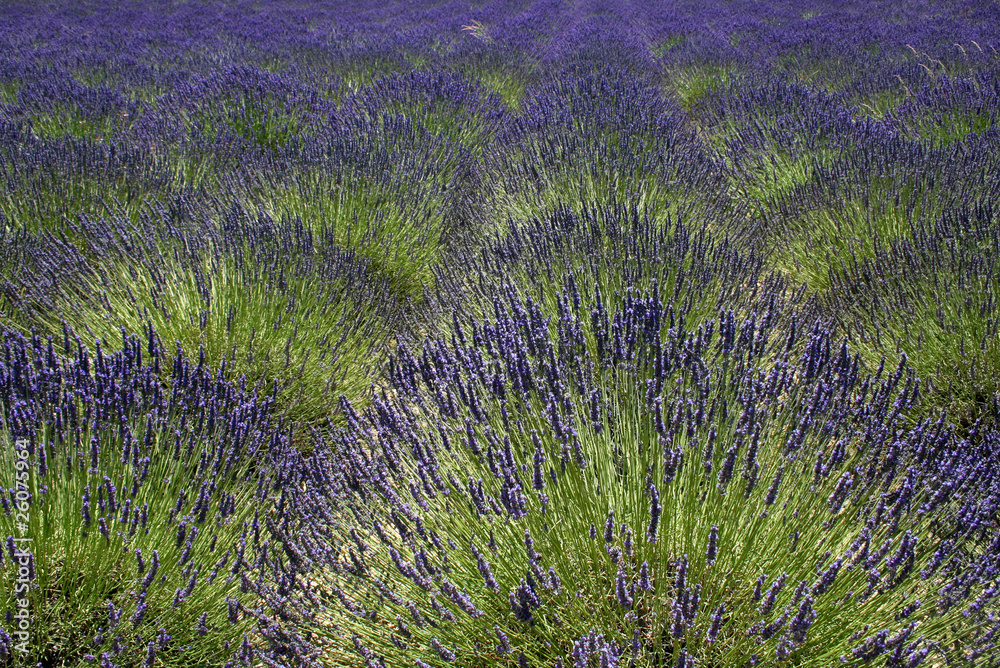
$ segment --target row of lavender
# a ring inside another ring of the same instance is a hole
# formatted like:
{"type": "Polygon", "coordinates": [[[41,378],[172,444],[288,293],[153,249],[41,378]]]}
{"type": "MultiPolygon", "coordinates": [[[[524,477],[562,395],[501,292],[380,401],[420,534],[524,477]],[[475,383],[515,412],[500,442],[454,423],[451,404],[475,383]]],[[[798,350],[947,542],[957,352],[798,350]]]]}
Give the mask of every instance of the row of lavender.
{"type": "Polygon", "coordinates": [[[996,434],[975,428],[963,439],[943,420],[920,417],[921,383],[904,367],[865,374],[863,360],[779,280],[764,275],[760,258],[740,246],[707,241],[709,228],[658,227],[638,210],[602,206],[578,216],[568,209],[511,228],[505,238],[453,273],[509,277],[511,285],[482,287],[477,302],[487,307],[456,318],[449,336],[397,352],[390,375],[398,400],[384,396],[330,440],[328,457],[351,463],[340,486],[326,491],[331,505],[355,516],[351,532],[331,542],[329,600],[365,622],[354,625],[352,641],[367,665],[427,665],[455,660],[472,665],[783,665],[987,665],[993,661],[995,613],[987,612],[995,591],[996,503],[989,479],[996,464],[996,434]],[[378,577],[387,570],[407,578],[389,586],[378,577]],[[962,488],[977,484],[973,511],[962,488]],[[967,605],[951,598],[955,592],[976,599],[967,605]],[[397,627],[373,623],[394,614],[397,627]]]}
{"type": "Polygon", "coordinates": [[[863,343],[869,365],[903,348],[956,420],[988,415],[997,389],[996,193],[1000,191],[1000,152],[993,118],[999,108],[995,69],[930,85],[898,108],[923,108],[933,139],[895,119],[853,116],[847,99],[796,83],[748,73],[729,87],[703,95],[697,111],[685,112],[647,79],[616,70],[548,78],[533,87],[516,113],[483,86],[454,74],[419,72],[382,78],[336,105],[294,79],[246,68],[218,73],[164,95],[129,128],[107,138],[39,135],[32,122],[14,114],[0,128],[0,168],[7,185],[0,212],[4,220],[5,313],[57,334],[64,320],[93,339],[115,337],[121,325],[138,332],[150,318],[167,340],[180,340],[192,356],[203,334],[211,363],[219,363],[244,336],[263,341],[267,371],[243,365],[253,377],[298,367],[327,406],[334,376],[352,400],[367,388],[367,375],[345,341],[351,337],[349,275],[370,276],[379,306],[359,329],[388,331],[435,287],[435,273],[453,257],[495,235],[495,221],[532,219],[564,206],[633,203],[655,215],[711,222],[713,232],[750,243],[772,269],[802,283],[863,343]],[[327,295],[309,294],[311,267],[294,269],[295,283],[275,296],[256,279],[259,268],[241,258],[244,230],[300,224],[305,246],[343,255],[356,264],[327,295]],[[336,355],[308,354],[324,333],[301,334],[297,319],[278,316],[285,298],[294,299],[289,313],[309,314],[320,305],[340,322],[336,355]],[[48,257],[87,279],[63,287],[46,278],[48,257]],[[250,293],[258,305],[232,315],[227,295],[250,293]],[[147,250],[137,272],[135,245],[167,234],[147,250]],[[162,295],[162,277],[184,290],[162,295]],[[884,319],[885,304],[906,301],[884,319]],[[875,273],[905,280],[872,282],[875,273]],[[924,259],[908,260],[919,247],[924,259]]]}
{"type": "Polygon", "coordinates": [[[922,383],[906,366],[868,370],[848,342],[802,305],[780,280],[763,276],[759,258],[679,224],[665,231],[634,210],[600,209],[578,217],[567,210],[517,231],[472,264],[513,281],[488,290],[492,307],[457,314],[449,335],[395,351],[390,374],[392,393],[383,393],[360,415],[346,404],[347,425],[322,438],[313,461],[340,463],[338,479],[309,485],[310,506],[343,521],[340,531],[308,534],[335,626],[319,631],[336,649],[331,661],[350,664],[352,647],[366,666],[491,665],[551,666],[992,665],[997,659],[997,432],[975,428],[964,438],[945,419],[921,412],[922,383]]]}
{"type": "MultiPolygon", "coordinates": [[[[310,3],[88,10],[10,9],[0,72],[0,169],[4,175],[0,302],[6,338],[1,419],[13,477],[17,437],[28,438],[32,475],[25,532],[15,531],[19,500],[12,476],[0,532],[37,537],[24,576],[31,584],[31,663],[127,665],[650,665],[983,665],[996,660],[998,303],[998,91],[989,10],[818,5],[647,8],[551,4],[385,8],[310,3]]],[[[16,618],[0,638],[3,662],[19,662],[16,618]]],[[[3,577],[19,578],[19,547],[8,543],[3,577]]]]}
{"type": "MultiPolygon", "coordinates": [[[[509,230],[501,241],[466,259],[462,271],[501,277],[477,287],[444,336],[395,350],[386,386],[361,413],[342,398],[342,424],[314,431],[310,453],[293,448],[294,425],[280,417],[278,391],[264,397],[178,350],[171,358],[152,329],[142,340],[123,331],[119,352],[87,351],[80,338],[6,335],[0,371],[5,436],[26,442],[30,493],[2,498],[9,522],[26,503],[27,579],[33,589],[32,659],[51,665],[278,665],[702,665],[986,665],[996,659],[1000,491],[996,431],[976,426],[964,435],[922,406],[923,385],[906,363],[872,370],[799,291],[770,274],[753,251],[676,222],[665,227],[637,210],[610,206],[575,214],[568,208],[509,230]]],[[[25,547],[9,538],[2,568],[17,574],[25,547]]],[[[17,628],[2,637],[5,662],[19,661],[17,628]]]]}
{"type": "Polygon", "coordinates": [[[347,70],[383,73],[419,62],[434,65],[494,65],[515,73],[520,60],[590,65],[595,60],[614,60],[641,69],[653,69],[660,59],[701,64],[756,59],[782,67],[819,66],[828,58],[858,74],[880,71],[907,45],[934,52],[949,66],[961,60],[957,44],[972,54],[997,42],[999,10],[990,3],[963,2],[951,5],[923,2],[856,1],[833,3],[820,1],[635,3],[622,0],[566,3],[550,0],[516,3],[500,1],[473,3],[450,1],[426,5],[399,3],[383,5],[343,0],[326,2],[238,3],[209,2],[197,3],[160,2],[129,5],[109,1],[61,6],[7,1],[1,25],[6,71],[39,67],[102,67],[124,57],[127,71],[116,71],[136,85],[169,85],[185,76],[185,70],[248,62],[295,67],[319,79],[347,70]]]}

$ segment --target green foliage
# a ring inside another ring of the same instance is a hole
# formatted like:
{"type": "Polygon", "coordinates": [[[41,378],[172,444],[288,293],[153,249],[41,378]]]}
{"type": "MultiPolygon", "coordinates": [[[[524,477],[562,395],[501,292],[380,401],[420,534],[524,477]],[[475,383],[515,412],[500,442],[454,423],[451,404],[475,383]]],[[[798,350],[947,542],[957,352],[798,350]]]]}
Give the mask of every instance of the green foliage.
{"type": "Polygon", "coordinates": [[[227,241],[210,241],[190,255],[168,241],[134,245],[129,252],[95,264],[60,292],[53,309],[31,311],[28,322],[54,334],[61,332],[64,321],[91,346],[98,339],[107,341],[119,331],[144,332],[151,328],[162,341],[176,343],[189,355],[203,354],[212,367],[224,364],[229,378],[245,377],[248,384],[267,391],[274,382],[281,411],[297,421],[301,433],[328,420],[335,407],[334,399],[341,395],[362,401],[377,370],[376,354],[384,345],[399,307],[388,284],[375,276],[367,264],[332,243],[329,234],[320,235],[316,244],[310,231],[290,225],[270,225],[262,218],[254,235],[241,240],[237,231],[227,241]]]}
{"type": "Polygon", "coordinates": [[[419,297],[422,289],[432,283],[431,269],[442,259],[444,241],[442,237],[446,226],[442,198],[424,190],[407,197],[393,185],[342,172],[336,176],[301,172],[276,182],[260,174],[265,184],[251,186],[252,195],[242,199],[270,217],[300,220],[318,235],[326,235],[336,244],[353,250],[368,261],[372,271],[388,280],[400,296],[419,297]]]}
{"type": "Polygon", "coordinates": [[[776,246],[773,259],[774,266],[788,277],[793,284],[807,283],[810,292],[821,293],[830,287],[830,271],[849,261],[862,262],[875,256],[878,249],[889,243],[909,236],[912,231],[912,221],[920,216],[920,210],[887,204],[881,199],[867,201],[850,200],[817,209],[807,210],[777,231],[772,232],[776,246]]]}
{"type": "Polygon", "coordinates": [[[491,185],[487,209],[496,212],[498,218],[525,220],[548,215],[562,206],[569,206],[578,213],[591,203],[629,202],[660,220],[668,215],[675,215],[696,203],[694,197],[684,197],[682,188],[667,182],[645,164],[624,165],[619,162],[620,150],[641,150],[641,143],[624,140],[617,145],[608,140],[591,149],[576,142],[569,142],[557,156],[540,154],[541,147],[526,147],[506,156],[504,168],[496,171],[496,178],[488,180],[491,185]],[[535,167],[542,162],[544,168],[535,167]]]}
{"type": "Polygon", "coordinates": [[[441,273],[450,294],[462,295],[460,310],[482,320],[494,314],[494,280],[502,280],[532,296],[544,316],[553,318],[553,328],[568,294],[576,295],[589,313],[603,299],[617,302],[631,291],[657,289],[672,297],[677,317],[683,317],[687,327],[694,328],[710,319],[721,305],[739,309],[748,308],[774,279],[763,276],[761,259],[718,233],[714,224],[689,222],[681,216],[659,216],[635,203],[623,204],[612,199],[610,203],[585,204],[579,212],[564,204],[545,214],[522,221],[511,220],[469,265],[460,264],[441,273]]]}
{"type": "Polygon", "coordinates": [[[765,208],[790,193],[797,187],[808,183],[813,177],[817,167],[831,164],[840,154],[837,150],[819,150],[802,154],[789,153],[779,150],[774,150],[750,156],[744,156],[738,167],[733,167],[729,176],[731,196],[737,201],[748,206],[765,208]]]}
{"type": "Polygon", "coordinates": [[[127,115],[108,116],[98,119],[89,119],[73,108],[55,108],[45,114],[36,114],[29,117],[32,132],[39,138],[52,139],[67,137],[100,141],[127,130],[131,122],[127,115]]]}
{"type": "Polygon", "coordinates": [[[699,121],[701,137],[705,146],[723,166],[722,171],[728,183],[728,195],[737,203],[754,212],[764,213],[772,209],[797,189],[813,180],[819,171],[835,165],[853,143],[842,122],[829,112],[838,104],[830,97],[795,84],[766,82],[761,102],[748,102],[737,91],[736,87],[712,94],[712,108],[699,121]]]}
{"type": "MultiPolygon", "coordinates": [[[[273,514],[274,500],[259,438],[242,444],[248,448],[223,468],[211,471],[212,458],[235,448],[231,435],[198,418],[196,407],[184,405],[179,379],[175,379],[177,393],[157,407],[148,394],[110,423],[95,418],[92,405],[81,388],[60,409],[79,416],[75,434],[67,421],[60,432],[53,415],[39,416],[40,426],[32,433],[16,432],[33,443],[26,471],[31,501],[26,526],[14,525],[21,517],[15,513],[0,513],[0,536],[27,536],[31,541],[17,545],[32,554],[35,576],[24,596],[30,616],[28,655],[13,654],[23,665],[88,666],[86,657],[112,653],[117,664],[139,666],[147,657],[147,644],[166,628],[171,640],[156,652],[156,665],[191,668],[209,665],[236,651],[245,634],[255,635],[255,619],[248,613],[232,624],[228,619],[227,599],[238,601],[248,610],[259,608],[260,598],[241,583],[241,576],[257,579],[253,563],[258,551],[247,532],[250,524],[273,514]],[[154,549],[160,559],[155,578],[143,585],[152,568],[154,549]],[[200,492],[207,492],[203,518],[195,505],[200,492]],[[116,486],[117,510],[111,510],[109,479],[116,486]],[[194,583],[189,595],[178,604],[176,593],[194,583]],[[186,540],[177,540],[180,521],[187,525],[186,540]],[[204,612],[206,633],[199,633],[198,622],[204,612]],[[146,566],[137,569],[137,550],[146,566]],[[143,452],[132,460],[128,448],[143,452]],[[241,536],[248,543],[244,551],[239,548],[241,536]],[[106,522],[107,536],[100,530],[100,522],[106,522]],[[90,501],[85,520],[85,497],[90,501]]],[[[11,413],[0,413],[0,486],[14,490],[19,466],[11,413]]],[[[8,553],[0,564],[0,607],[13,612],[18,564],[8,553]]]]}
{"type": "Polygon", "coordinates": [[[702,149],[678,112],[654,89],[618,89],[612,77],[589,77],[581,90],[550,89],[530,104],[555,107],[552,119],[546,127],[533,119],[501,140],[499,149],[485,161],[481,199],[484,211],[496,219],[525,221],[546,217],[563,207],[581,216],[588,207],[634,207],[662,225],[678,218],[712,221],[715,231],[725,234],[718,212],[724,205],[718,164],[702,149]],[[638,99],[648,103],[642,118],[629,125],[622,122],[638,99]]]}
{"type": "Polygon", "coordinates": [[[958,426],[966,431],[979,422],[980,431],[999,420],[998,405],[1000,401],[1000,269],[995,217],[962,220],[962,213],[937,232],[922,224],[908,238],[876,247],[871,257],[830,266],[831,289],[824,299],[826,309],[856,338],[858,348],[869,364],[883,356],[893,360],[904,354],[926,385],[927,404],[948,413],[958,426]]]}
{"type": "Polygon", "coordinates": [[[357,93],[382,78],[396,73],[409,71],[414,68],[400,55],[387,53],[383,57],[367,54],[350,58],[344,58],[342,54],[338,54],[331,69],[331,73],[336,75],[338,79],[340,95],[347,96],[357,93]]]}
{"type": "Polygon", "coordinates": [[[677,34],[672,36],[666,41],[656,45],[651,45],[650,50],[653,55],[659,58],[663,58],[670,50],[686,41],[686,36],[682,34],[677,34]]]}
{"type": "Polygon", "coordinates": [[[379,79],[358,92],[355,98],[346,102],[342,111],[350,117],[352,124],[382,124],[388,119],[404,118],[418,129],[424,129],[434,137],[458,144],[477,157],[491,150],[495,136],[502,124],[504,116],[500,97],[491,91],[485,81],[457,74],[428,72],[409,75],[393,75],[379,79]]]}
{"type": "Polygon", "coordinates": [[[236,67],[193,81],[184,87],[179,87],[156,103],[157,114],[186,133],[201,137],[210,143],[225,140],[230,136],[244,139],[250,146],[272,153],[293,143],[314,135],[324,127],[332,110],[332,103],[293,77],[285,77],[257,67],[236,67]]]}
{"type": "Polygon", "coordinates": [[[475,63],[465,64],[461,63],[454,67],[470,80],[477,82],[490,91],[498,95],[508,109],[516,112],[521,108],[521,104],[537,76],[538,64],[529,60],[526,55],[522,60],[526,61],[515,66],[490,63],[480,65],[475,63]]]}
{"type": "Polygon", "coordinates": [[[821,295],[831,286],[831,272],[840,272],[846,266],[867,262],[893,244],[912,241],[917,230],[954,212],[992,201],[991,186],[997,167],[977,155],[981,145],[977,138],[957,146],[925,148],[903,147],[899,161],[885,161],[878,150],[862,145],[844,152],[842,156],[828,165],[816,166],[813,177],[805,186],[796,188],[787,196],[773,201],[760,217],[759,246],[770,254],[770,266],[786,275],[795,284],[807,284],[810,292],[821,295]]]}
{"type": "Polygon", "coordinates": [[[906,93],[901,84],[900,89],[890,89],[867,95],[858,95],[851,98],[852,103],[858,108],[860,114],[876,120],[887,120],[905,99],[906,93]]]}
{"type": "Polygon", "coordinates": [[[17,93],[21,86],[21,82],[18,80],[9,80],[7,81],[0,82],[0,103],[5,104],[12,104],[16,102],[17,97],[17,93]]]}
{"type": "Polygon", "coordinates": [[[211,118],[191,118],[189,127],[196,129],[210,139],[215,139],[224,130],[228,130],[251,143],[266,149],[275,150],[286,145],[292,139],[300,135],[299,121],[293,113],[284,113],[267,104],[251,99],[238,99],[226,105],[227,118],[223,120],[211,118]]]}
{"type": "Polygon", "coordinates": [[[687,112],[696,112],[700,103],[708,94],[730,87],[738,78],[737,71],[733,66],[726,64],[710,64],[708,65],[690,65],[670,68],[666,70],[666,83],[668,90],[672,91],[680,106],[687,112]]]}
{"type": "Polygon", "coordinates": [[[916,123],[913,129],[918,136],[936,145],[946,145],[964,140],[971,134],[980,134],[994,126],[993,118],[989,114],[963,110],[955,110],[941,114],[935,114],[916,123]]]}

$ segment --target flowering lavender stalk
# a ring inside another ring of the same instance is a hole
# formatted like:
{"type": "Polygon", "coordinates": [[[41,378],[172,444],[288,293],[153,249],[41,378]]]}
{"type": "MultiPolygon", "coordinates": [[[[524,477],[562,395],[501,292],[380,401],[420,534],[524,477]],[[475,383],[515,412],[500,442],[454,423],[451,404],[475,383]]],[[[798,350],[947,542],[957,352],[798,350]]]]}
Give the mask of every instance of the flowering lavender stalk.
{"type": "Polygon", "coordinates": [[[713,525],[709,533],[708,541],[708,545],[706,553],[706,562],[708,566],[712,566],[716,561],[718,549],[718,525],[713,525]]]}
{"type": "Polygon", "coordinates": [[[659,493],[655,485],[650,484],[649,488],[650,504],[650,516],[647,534],[648,541],[652,543],[656,543],[659,520],[662,511],[662,507],[660,503],[659,493]]]}
{"type": "Polygon", "coordinates": [[[619,569],[616,579],[616,583],[615,590],[619,605],[626,610],[632,610],[634,599],[631,595],[628,586],[626,573],[619,569]]]}

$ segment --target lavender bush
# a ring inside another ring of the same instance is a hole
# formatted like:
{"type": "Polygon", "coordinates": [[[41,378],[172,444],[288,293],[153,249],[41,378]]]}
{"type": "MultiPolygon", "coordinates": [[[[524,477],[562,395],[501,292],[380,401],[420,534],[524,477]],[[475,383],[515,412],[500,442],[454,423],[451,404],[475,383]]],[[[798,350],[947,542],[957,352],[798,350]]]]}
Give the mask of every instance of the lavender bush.
{"type": "MultiPolygon", "coordinates": [[[[496,282],[500,277],[530,295],[539,306],[541,317],[559,320],[567,298],[578,307],[606,318],[608,305],[634,290],[656,289],[670,295],[674,317],[693,329],[714,315],[720,305],[742,309],[780,296],[781,279],[765,273],[762,256],[747,242],[714,235],[732,224],[721,220],[710,223],[694,223],[698,218],[666,215],[633,204],[584,202],[578,212],[565,204],[544,215],[522,221],[511,220],[477,251],[458,255],[451,265],[438,271],[442,309],[460,309],[480,320],[495,315],[497,294],[496,282]]],[[[440,318],[443,325],[450,326],[454,318],[440,318]]]]}
{"type": "Polygon", "coordinates": [[[4,227],[35,232],[47,231],[74,236],[70,226],[82,215],[97,216],[121,215],[136,219],[142,211],[168,202],[175,191],[170,165],[149,155],[130,142],[118,140],[105,142],[67,137],[55,139],[40,139],[24,124],[5,123],[0,143],[0,172],[7,186],[0,198],[0,214],[4,227]]]}
{"type": "Polygon", "coordinates": [[[221,133],[230,133],[253,145],[266,149],[275,150],[293,141],[316,132],[327,123],[334,112],[333,104],[318,91],[303,85],[291,75],[280,76],[252,67],[235,67],[223,72],[180,83],[169,93],[157,98],[152,119],[143,119],[144,122],[170,123],[179,126],[176,131],[195,131],[213,139],[221,133]]]}
{"type": "Polygon", "coordinates": [[[758,219],[760,237],[771,250],[773,266],[795,282],[807,283],[812,292],[822,293],[830,287],[829,269],[839,267],[849,259],[861,261],[874,258],[878,248],[911,240],[919,229],[956,210],[982,205],[995,206],[996,187],[1000,180],[1000,163],[996,158],[996,136],[987,134],[972,137],[948,146],[920,145],[888,134],[872,140],[848,153],[828,167],[819,169],[812,182],[796,189],[758,219]]]}
{"type": "Polygon", "coordinates": [[[971,135],[983,134],[996,126],[997,97],[1000,93],[996,81],[1000,57],[995,58],[989,68],[977,69],[971,76],[959,77],[949,73],[943,63],[924,54],[933,63],[934,69],[920,62],[926,73],[922,86],[915,91],[896,109],[895,114],[908,133],[937,144],[947,144],[965,139],[971,135]]]}
{"type": "Polygon", "coordinates": [[[175,228],[181,239],[145,228],[160,239],[151,238],[119,221],[92,221],[91,232],[106,245],[91,244],[95,261],[51,240],[35,242],[41,247],[24,254],[37,261],[11,258],[17,271],[5,288],[16,324],[57,334],[67,327],[93,345],[122,338],[120,332],[153,332],[162,345],[178,346],[190,356],[201,356],[211,367],[225,366],[228,378],[245,377],[247,383],[265,393],[276,388],[282,412],[301,422],[296,432],[305,433],[305,425],[326,422],[334,408],[335,397],[344,394],[358,400],[368,391],[371,374],[377,369],[370,356],[383,344],[395,318],[400,315],[387,282],[372,275],[363,260],[329,242],[329,234],[318,239],[299,223],[275,223],[233,208],[215,237],[196,239],[175,228]],[[36,260],[47,256],[50,266],[75,273],[71,282],[39,283],[31,278],[45,270],[47,264],[36,260]]]}
{"type": "Polygon", "coordinates": [[[345,100],[341,106],[341,113],[350,125],[376,122],[386,117],[404,115],[414,120],[433,134],[464,146],[475,153],[493,149],[491,141],[504,123],[507,111],[501,99],[484,87],[476,80],[468,80],[454,73],[432,73],[418,70],[405,75],[395,74],[379,79],[345,100]]]}
{"type": "Polygon", "coordinates": [[[832,288],[825,307],[837,315],[847,330],[856,332],[859,347],[869,360],[882,355],[906,354],[926,383],[933,403],[948,410],[952,418],[963,427],[981,433],[987,425],[995,425],[1000,416],[1000,338],[998,334],[998,238],[997,215],[990,205],[953,210],[934,223],[919,226],[911,239],[888,244],[871,259],[854,259],[831,271],[832,288]]]}
{"type": "Polygon", "coordinates": [[[106,354],[99,343],[92,353],[78,338],[56,342],[4,331],[0,373],[0,436],[3,440],[3,492],[0,531],[5,537],[0,573],[7,619],[0,624],[0,661],[7,666],[23,661],[45,665],[200,666],[230,658],[228,665],[249,665],[250,656],[284,652],[277,644],[295,637],[279,630],[278,616],[290,620],[296,613],[286,600],[292,581],[275,576],[267,551],[274,548],[266,530],[272,514],[281,511],[279,467],[290,451],[286,430],[272,415],[273,397],[254,396],[201,362],[195,366],[179,352],[173,359],[152,337],[146,341],[125,334],[120,353],[106,354]],[[14,598],[28,600],[30,639],[20,650],[14,598]],[[25,562],[29,571],[26,587],[15,582],[25,562]],[[171,366],[169,385],[161,384],[161,368],[171,366]],[[14,536],[29,536],[30,542],[15,542],[14,536]]]}
{"type": "Polygon", "coordinates": [[[403,114],[387,113],[374,118],[359,115],[346,127],[329,128],[323,138],[310,139],[278,156],[259,156],[256,164],[247,164],[220,177],[220,186],[226,195],[206,206],[213,216],[223,216],[233,206],[264,213],[276,219],[295,218],[328,244],[346,248],[363,258],[374,273],[388,280],[399,295],[418,301],[423,289],[430,287],[433,269],[449,256],[450,249],[470,232],[477,219],[470,195],[479,181],[469,150],[435,135],[403,114]]]}
{"type": "Polygon", "coordinates": [[[327,498],[346,530],[330,535],[321,580],[332,611],[321,632],[333,646],[325,657],[336,665],[354,652],[368,665],[455,662],[467,665],[689,665],[863,665],[878,658],[887,665],[920,665],[934,652],[953,662],[991,656],[997,571],[988,547],[998,494],[990,464],[940,420],[902,428],[917,403],[919,384],[904,366],[865,375],[852,351],[818,325],[785,332],[766,314],[739,322],[726,312],[693,331],[670,326],[662,291],[629,291],[607,309],[611,329],[566,297],[557,323],[540,318],[536,303],[511,291],[491,319],[459,324],[453,345],[433,340],[416,355],[403,348],[394,360],[394,399],[384,396],[324,443],[342,476],[327,498]]]}
{"type": "Polygon", "coordinates": [[[579,211],[583,205],[629,203],[658,215],[696,210],[709,216],[719,210],[718,200],[709,196],[721,187],[718,168],[684,125],[683,117],[657,89],[633,74],[610,69],[577,77],[553,78],[523,103],[521,113],[498,139],[502,147],[485,165],[489,211],[500,217],[521,220],[543,215],[562,204],[579,211]]]}
{"type": "Polygon", "coordinates": [[[13,100],[12,120],[25,120],[37,136],[49,138],[63,136],[86,137],[106,137],[125,127],[139,115],[140,108],[136,101],[126,98],[121,91],[98,84],[86,85],[79,82],[68,73],[56,71],[30,79],[19,84],[13,100]]]}
{"type": "Polygon", "coordinates": [[[832,163],[851,147],[868,142],[886,130],[880,124],[852,118],[838,98],[793,82],[785,82],[758,75],[755,80],[737,82],[729,88],[715,92],[704,103],[705,109],[700,116],[702,125],[707,129],[709,143],[724,161],[730,173],[731,189],[740,202],[751,208],[770,205],[796,187],[808,183],[817,170],[832,163]]]}

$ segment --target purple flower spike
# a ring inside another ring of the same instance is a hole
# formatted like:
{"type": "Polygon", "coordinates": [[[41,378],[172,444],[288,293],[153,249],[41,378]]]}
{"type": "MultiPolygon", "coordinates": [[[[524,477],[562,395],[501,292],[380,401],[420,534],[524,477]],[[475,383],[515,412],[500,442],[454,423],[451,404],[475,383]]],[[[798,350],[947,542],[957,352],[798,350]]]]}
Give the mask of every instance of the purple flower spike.
{"type": "Polygon", "coordinates": [[[616,578],[616,595],[620,606],[626,610],[632,610],[634,600],[629,591],[626,573],[619,568],[616,578]]]}
{"type": "Polygon", "coordinates": [[[662,511],[662,506],[660,503],[659,493],[654,483],[650,483],[648,492],[650,497],[650,519],[647,534],[647,538],[650,543],[656,543],[659,521],[662,511]]]}
{"type": "Polygon", "coordinates": [[[708,541],[708,545],[706,555],[706,563],[710,566],[714,565],[717,555],[718,526],[714,524],[711,528],[708,541]]]}

